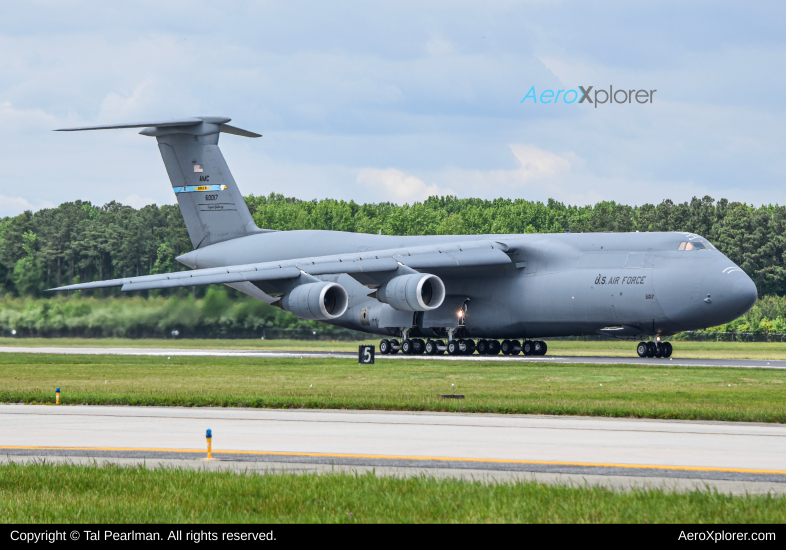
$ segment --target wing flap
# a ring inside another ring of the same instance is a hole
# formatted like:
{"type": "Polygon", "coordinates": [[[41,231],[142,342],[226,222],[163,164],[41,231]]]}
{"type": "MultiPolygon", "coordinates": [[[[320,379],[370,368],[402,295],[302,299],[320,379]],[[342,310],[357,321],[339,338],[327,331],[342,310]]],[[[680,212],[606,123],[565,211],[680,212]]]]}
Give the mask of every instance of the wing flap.
{"type": "Polygon", "coordinates": [[[499,243],[489,243],[484,241],[481,243],[463,244],[448,248],[444,248],[412,254],[406,257],[402,256],[399,261],[405,265],[414,269],[424,269],[479,266],[488,265],[498,265],[511,263],[511,259],[504,251],[499,243]]]}
{"type": "Polygon", "coordinates": [[[316,262],[318,261],[299,263],[298,267],[304,271],[312,275],[317,275],[341,273],[351,274],[356,273],[393,271],[399,267],[398,263],[394,258],[368,259],[359,258],[355,260],[347,260],[316,262]]]}

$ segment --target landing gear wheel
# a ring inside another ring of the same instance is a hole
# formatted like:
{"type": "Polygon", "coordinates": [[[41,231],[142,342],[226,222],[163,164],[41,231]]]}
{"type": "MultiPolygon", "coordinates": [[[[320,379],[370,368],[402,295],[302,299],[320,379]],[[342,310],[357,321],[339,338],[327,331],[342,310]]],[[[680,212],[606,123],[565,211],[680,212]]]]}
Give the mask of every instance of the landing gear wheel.
{"type": "Polygon", "coordinates": [[[473,354],[476,350],[476,346],[474,340],[470,339],[466,339],[462,341],[465,345],[465,355],[469,355],[473,354]]]}
{"type": "Polygon", "coordinates": [[[397,354],[400,350],[400,344],[397,339],[392,339],[388,342],[390,342],[390,353],[393,354],[397,354]]]}
{"type": "Polygon", "coordinates": [[[673,350],[672,344],[669,342],[665,342],[661,344],[664,349],[663,354],[663,358],[667,358],[671,357],[673,350]]]}
{"type": "Polygon", "coordinates": [[[437,347],[438,351],[436,352],[440,355],[443,355],[446,351],[446,347],[444,341],[440,340],[438,341],[437,342],[437,347]]]}
{"type": "Polygon", "coordinates": [[[489,344],[489,348],[487,354],[490,355],[498,355],[500,352],[501,346],[498,340],[491,340],[487,343],[489,344]]]}
{"type": "Polygon", "coordinates": [[[413,339],[412,341],[413,345],[413,349],[412,354],[417,355],[423,354],[425,351],[425,342],[421,339],[413,339]]]}
{"type": "Polygon", "coordinates": [[[486,355],[488,351],[488,342],[484,339],[480,339],[477,343],[477,351],[479,355],[486,355]]]}
{"type": "Polygon", "coordinates": [[[391,353],[390,342],[386,339],[384,339],[380,341],[379,346],[379,350],[380,354],[386,355],[391,353]]]}
{"type": "Polygon", "coordinates": [[[406,355],[410,355],[413,354],[413,341],[410,339],[408,339],[403,341],[401,345],[401,349],[402,353],[406,355]]]}
{"type": "Polygon", "coordinates": [[[525,356],[530,356],[534,354],[534,344],[532,341],[526,340],[523,345],[522,348],[522,352],[523,350],[525,356]]]}
{"type": "Polygon", "coordinates": [[[430,356],[435,356],[438,352],[437,342],[434,341],[430,339],[426,341],[425,346],[425,353],[430,356]]]}
{"type": "Polygon", "coordinates": [[[647,347],[647,357],[654,357],[657,350],[656,351],[656,346],[654,342],[651,341],[646,343],[647,347]]]}
{"type": "Polygon", "coordinates": [[[637,352],[638,356],[642,358],[647,357],[648,349],[647,343],[645,342],[640,342],[637,346],[637,352]]]}
{"type": "Polygon", "coordinates": [[[447,351],[449,355],[461,355],[462,351],[460,347],[459,341],[455,340],[451,340],[447,345],[447,351]]]}
{"type": "Polygon", "coordinates": [[[655,344],[655,348],[656,348],[654,356],[657,358],[659,358],[663,357],[664,348],[662,344],[657,342],[655,344]]]}
{"type": "Polygon", "coordinates": [[[512,351],[512,344],[510,340],[503,340],[500,347],[501,353],[504,355],[511,355],[512,351]]]}
{"type": "Polygon", "coordinates": [[[545,342],[541,341],[535,341],[534,344],[534,353],[532,354],[542,356],[546,354],[547,350],[547,346],[545,342]]]}
{"type": "Polygon", "coordinates": [[[516,340],[512,340],[511,343],[512,347],[511,351],[511,355],[517,355],[522,352],[520,351],[522,350],[520,342],[516,340]]]}

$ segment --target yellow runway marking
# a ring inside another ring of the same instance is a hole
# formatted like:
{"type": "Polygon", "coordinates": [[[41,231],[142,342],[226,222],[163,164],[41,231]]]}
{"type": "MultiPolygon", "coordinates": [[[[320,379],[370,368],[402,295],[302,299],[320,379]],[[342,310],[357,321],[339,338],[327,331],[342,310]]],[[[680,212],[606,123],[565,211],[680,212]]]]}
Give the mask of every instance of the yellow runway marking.
{"type": "MultiPolygon", "coordinates": [[[[619,468],[650,469],[709,472],[719,472],[786,475],[786,470],[775,470],[732,468],[691,466],[584,462],[523,460],[479,458],[390,455],[334,453],[263,451],[213,450],[215,454],[282,456],[286,457],[347,458],[424,461],[469,462],[500,464],[544,465],[619,468]]],[[[118,451],[181,453],[192,453],[205,454],[205,450],[189,449],[112,447],[64,447],[42,446],[0,446],[0,450],[59,450],[72,451],[76,450],[91,451],[118,451]]]]}

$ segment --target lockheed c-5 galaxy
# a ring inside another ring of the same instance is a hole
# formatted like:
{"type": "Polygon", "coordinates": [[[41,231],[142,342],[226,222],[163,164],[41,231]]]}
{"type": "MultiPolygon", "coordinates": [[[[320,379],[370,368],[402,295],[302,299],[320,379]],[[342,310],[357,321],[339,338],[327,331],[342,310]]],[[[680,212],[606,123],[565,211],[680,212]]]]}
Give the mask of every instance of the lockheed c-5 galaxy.
{"type": "Polygon", "coordinates": [[[176,259],[193,270],[69,285],[52,290],[78,290],[120,286],[124,292],[221,283],[303,318],[384,336],[379,345],[379,353],[432,354],[546,354],[545,337],[601,334],[640,339],[636,349],[640,356],[669,357],[673,346],[660,338],[675,333],[727,323],[748,311],[757,299],[757,288],[744,271],[698,234],[676,232],[642,233],[505,234],[446,236],[394,236],[313,230],[275,231],[257,227],[218,147],[220,132],[249,137],[261,136],[229,125],[226,117],[196,117],[166,121],[71,128],[65,131],[144,127],[140,134],[155,137],[194,248],[176,259]]]}

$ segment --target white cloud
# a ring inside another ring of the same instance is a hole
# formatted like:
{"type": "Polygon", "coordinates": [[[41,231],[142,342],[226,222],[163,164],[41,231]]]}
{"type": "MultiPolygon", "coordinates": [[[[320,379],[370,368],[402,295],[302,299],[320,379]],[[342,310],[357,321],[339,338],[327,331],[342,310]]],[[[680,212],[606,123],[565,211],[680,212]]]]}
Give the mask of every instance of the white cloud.
{"type": "Polygon", "coordinates": [[[527,183],[545,178],[550,178],[563,175],[571,170],[571,163],[564,157],[539,148],[533,145],[523,144],[511,144],[510,147],[515,157],[521,165],[520,169],[516,171],[520,177],[523,183],[527,183]]]}
{"type": "Polygon", "coordinates": [[[152,198],[142,197],[137,194],[132,194],[119,201],[122,204],[130,206],[136,209],[140,209],[147,205],[154,204],[158,204],[158,201],[152,198]]]}
{"type": "Polygon", "coordinates": [[[426,50],[429,55],[435,57],[454,53],[455,50],[453,46],[450,42],[439,37],[435,37],[426,43],[426,50]]]}
{"type": "Polygon", "coordinates": [[[21,197],[13,197],[2,195],[0,195],[0,217],[15,216],[27,210],[36,211],[45,208],[51,208],[55,207],[55,204],[49,201],[43,201],[33,204],[21,197]]]}
{"type": "Polygon", "coordinates": [[[113,91],[108,93],[101,104],[100,110],[99,119],[109,123],[130,121],[130,117],[143,117],[153,109],[158,99],[154,91],[154,84],[152,79],[148,79],[136,85],[131,93],[126,95],[113,91]]]}
{"type": "Polygon", "coordinates": [[[376,190],[382,200],[400,203],[421,201],[431,196],[455,195],[454,191],[449,188],[442,188],[434,184],[428,185],[416,176],[408,175],[401,171],[393,168],[385,169],[374,169],[369,168],[360,170],[357,179],[358,183],[376,190]]]}
{"type": "Polygon", "coordinates": [[[442,171],[435,179],[441,182],[451,182],[460,192],[461,196],[480,196],[486,198],[504,196],[531,196],[535,195],[539,198],[545,192],[560,195],[563,182],[568,181],[571,174],[572,166],[571,161],[576,162],[576,156],[572,153],[558,154],[542,149],[530,144],[510,144],[508,146],[519,167],[505,170],[470,170],[453,168],[442,171]]]}

